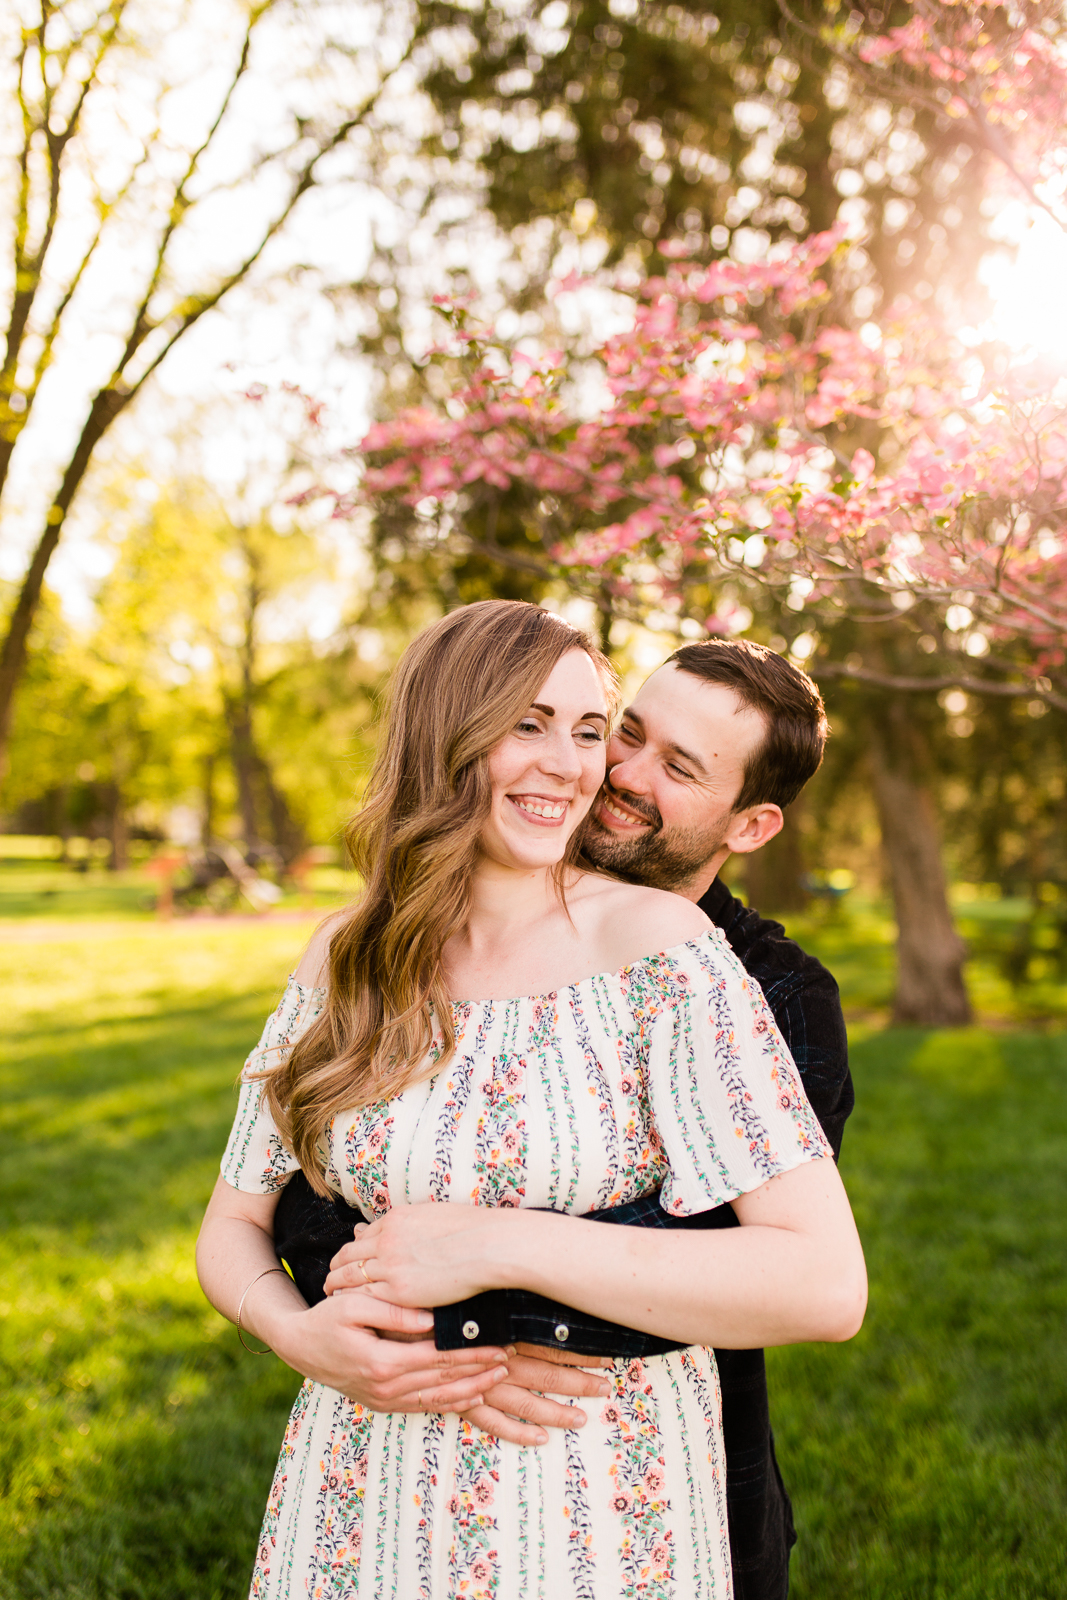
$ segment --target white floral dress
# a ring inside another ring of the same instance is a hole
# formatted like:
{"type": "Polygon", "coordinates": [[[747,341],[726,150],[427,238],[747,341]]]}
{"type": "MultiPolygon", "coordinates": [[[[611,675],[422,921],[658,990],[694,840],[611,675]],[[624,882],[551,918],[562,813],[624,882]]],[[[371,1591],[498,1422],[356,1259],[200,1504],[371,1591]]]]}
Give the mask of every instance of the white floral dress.
{"type": "MultiPolygon", "coordinates": [[[[337,1116],[330,1130],[330,1183],[370,1219],[397,1201],[544,1207],[577,1214],[626,1202],[662,1185],[662,1206],[681,1215],[708,1209],[829,1150],[761,992],[716,930],[612,974],[593,976],[550,995],[454,1004],[458,1049],[446,1066],[389,1101],[337,1116]]],[[[374,1414],[323,1385],[305,1382],[292,1409],[267,1506],[249,1594],[262,1600],[631,1600],[727,1600],[732,1593],[717,1368],[711,1349],[692,1347],[663,1356],[615,1364],[609,1399],[583,1403],[589,1419],[583,1430],[550,1430],[547,1446],[524,1448],[486,1436],[455,1416],[374,1414]]],[[[297,1165],[259,1101],[259,1085],[246,1082],[221,1170],[238,1190],[269,1193],[282,1186],[297,1165]]],[[[325,992],[290,983],[245,1071],[273,1062],[321,1010],[325,992]]]]}

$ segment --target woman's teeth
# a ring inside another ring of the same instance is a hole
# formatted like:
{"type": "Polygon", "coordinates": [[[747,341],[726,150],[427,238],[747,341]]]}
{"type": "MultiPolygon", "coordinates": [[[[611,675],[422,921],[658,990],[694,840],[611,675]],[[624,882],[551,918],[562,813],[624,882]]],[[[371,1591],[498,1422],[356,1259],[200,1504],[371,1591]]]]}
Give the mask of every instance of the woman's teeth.
{"type": "Polygon", "coordinates": [[[541,801],[517,799],[512,797],[517,807],[529,814],[553,820],[557,820],[563,816],[567,808],[567,802],[553,803],[541,801]]]}

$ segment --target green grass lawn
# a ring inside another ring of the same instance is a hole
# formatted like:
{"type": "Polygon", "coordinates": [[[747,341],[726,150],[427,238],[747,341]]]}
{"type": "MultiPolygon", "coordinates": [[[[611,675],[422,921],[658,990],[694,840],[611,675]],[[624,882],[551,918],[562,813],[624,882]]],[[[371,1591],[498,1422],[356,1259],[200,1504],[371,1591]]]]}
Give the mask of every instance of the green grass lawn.
{"type": "MultiPolygon", "coordinates": [[[[55,941],[0,940],[0,962],[6,1005],[0,1152],[0,1600],[244,1600],[257,1528],[296,1377],[271,1357],[252,1357],[202,1299],[193,1274],[192,1243],[233,1112],[233,1079],[308,931],[303,925],[86,925],[83,936],[55,941]]],[[[867,1248],[872,1288],[868,1323],[853,1344],[772,1353],[772,1404],[784,1474],[793,1494],[801,1540],[793,1562],[795,1600],[1061,1600],[1067,1527],[1067,1195],[1067,1036],[1056,1031],[928,1034],[867,1030],[853,1042],[859,1106],[847,1135],[843,1165],[867,1248]]],[[[875,1006],[885,972],[862,962],[842,935],[846,996],[857,1010],[875,1006]]]]}

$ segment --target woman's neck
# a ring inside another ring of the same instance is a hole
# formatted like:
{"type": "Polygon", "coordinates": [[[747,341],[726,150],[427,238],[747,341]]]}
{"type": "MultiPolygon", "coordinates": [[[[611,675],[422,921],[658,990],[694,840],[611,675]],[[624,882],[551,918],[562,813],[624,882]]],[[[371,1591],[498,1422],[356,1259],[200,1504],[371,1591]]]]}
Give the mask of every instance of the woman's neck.
{"type": "Polygon", "coordinates": [[[551,868],[517,869],[483,858],[475,870],[472,883],[472,903],[465,934],[466,941],[471,949],[496,945],[520,929],[525,930],[559,909],[559,899],[551,868]]]}

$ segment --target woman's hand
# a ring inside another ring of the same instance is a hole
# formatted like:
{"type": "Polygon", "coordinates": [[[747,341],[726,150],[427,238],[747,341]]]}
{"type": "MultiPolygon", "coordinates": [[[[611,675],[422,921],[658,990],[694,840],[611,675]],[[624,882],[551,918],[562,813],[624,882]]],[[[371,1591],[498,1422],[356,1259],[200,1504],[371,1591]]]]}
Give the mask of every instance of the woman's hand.
{"type": "Polygon", "coordinates": [[[371,1410],[383,1412],[409,1411],[463,1412],[481,1404],[493,1386],[507,1378],[508,1368],[504,1351],[490,1347],[452,1352],[438,1351],[425,1333],[432,1325],[432,1314],[388,1303],[365,1288],[336,1294],[311,1308],[284,1311],[259,1320],[258,1330],[280,1358],[302,1375],[334,1389],[371,1410]]]}
{"type": "Polygon", "coordinates": [[[334,1257],[324,1286],[328,1297],[341,1289],[370,1287],[372,1293],[399,1306],[446,1305],[510,1281],[512,1264],[521,1258],[521,1237],[534,1213],[500,1208],[425,1203],[393,1206],[384,1216],[355,1228],[354,1239],[334,1257]]]}

